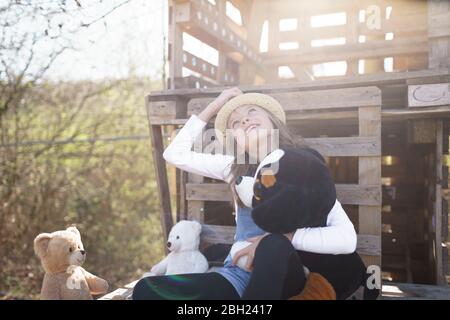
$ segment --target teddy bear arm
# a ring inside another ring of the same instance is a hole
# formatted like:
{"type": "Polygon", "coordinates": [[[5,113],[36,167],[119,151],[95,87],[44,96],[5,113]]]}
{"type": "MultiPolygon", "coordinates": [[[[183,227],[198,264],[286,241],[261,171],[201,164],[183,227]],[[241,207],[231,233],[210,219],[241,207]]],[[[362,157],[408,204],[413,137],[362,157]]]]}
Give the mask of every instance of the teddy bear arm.
{"type": "Polygon", "coordinates": [[[83,269],[83,272],[91,294],[94,295],[102,294],[106,293],[109,287],[108,282],[105,280],[90,273],[83,269]]]}
{"type": "Polygon", "coordinates": [[[46,275],[44,279],[41,291],[40,298],[42,300],[61,300],[60,288],[58,287],[60,286],[59,282],[55,279],[46,275]]]}
{"type": "Polygon", "coordinates": [[[169,257],[172,254],[170,254],[167,256],[157,264],[155,265],[151,268],[151,272],[155,274],[156,275],[163,275],[165,274],[167,270],[169,257]]]}

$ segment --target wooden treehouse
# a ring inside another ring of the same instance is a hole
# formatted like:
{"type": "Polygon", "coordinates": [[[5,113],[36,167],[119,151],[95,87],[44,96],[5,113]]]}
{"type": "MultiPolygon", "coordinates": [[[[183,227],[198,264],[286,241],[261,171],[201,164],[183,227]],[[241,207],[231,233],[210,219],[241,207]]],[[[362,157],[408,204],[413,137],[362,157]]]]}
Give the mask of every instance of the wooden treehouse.
{"type": "Polygon", "coordinates": [[[232,244],[235,222],[228,189],[224,183],[184,172],[166,165],[162,154],[172,134],[193,114],[197,114],[227,86],[238,86],[245,92],[260,92],[269,94],[279,100],[287,114],[288,126],[293,133],[304,138],[326,158],[335,180],[339,199],[357,229],[358,235],[357,249],[367,265],[379,265],[383,271],[383,298],[450,298],[448,287],[448,204],[447,200],[450,109],[450,3],[446,1],[367,0],[315,1],[291,0],[171,0],[169,4],[169,69],[168,90],[150,93],[146,100],[161,207],[162,226],[165,237],[175,221],[181,219],[195,219],[203,223],[202,248],[214,263],[225,257],[212,255],[210,248],[232,244]]]}

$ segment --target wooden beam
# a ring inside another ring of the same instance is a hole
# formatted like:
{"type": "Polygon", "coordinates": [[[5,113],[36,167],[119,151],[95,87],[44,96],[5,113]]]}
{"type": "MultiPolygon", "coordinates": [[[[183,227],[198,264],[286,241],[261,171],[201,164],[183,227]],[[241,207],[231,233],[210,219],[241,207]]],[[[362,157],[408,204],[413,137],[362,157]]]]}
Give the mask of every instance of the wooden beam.
{"type": "Polygon", "coordinates": [[[429,39],[428,44],[429,48],[428,63],[430,69],[433,69],[450,66],[450,21],[450,6],[448,1],[429,0],[427,1],[428,9],[428,35],[429,39]]]}
{"type": "Polygon", "coordinates": [[[177,212],[179,212],[179,217],[178,215],[177,221],[181,220],[188,219],[188,207],[186,199],[186,185],[188,178],[188,173],[182,170],[178,169],[177,170],[179,173],[179,178],[178,183],[180,192],[179,197],[179,207],[177,212]]]}
{"type": "MultiPolygon", "coordinates": [[[[181,26],[183,30],[211,46],[217,48],[219,43],[223,46],[223,49],[238,52],[247,59],[254,63],[259,64],[263,61],[258,50],[254,48],[240,35],[233,30],[225,23],[217,18],[222,14],[213,6],[206,10],[202,9],[201,1],[195,1],[186,2],[179,5],[178,14],[176,20],[177,24],[181,26]]],[[[205,1],[203,5],[208,5],[205,1]]]]}
{"type": "Polygon", "coordinates": [[[381,141],[374,137],[340,137],[338,138],[306,138],[304,139],[308,144],[311,147],[317,150],[324,156],[336,157],[339,156],[375,156],[381,154],[381,141]]]}
{"type": "MultiPolygon", "coordinates": [[[[299,91],[291,92],[272,92],[270,95],[278,101],[286,112],[295,111],[312,111],[324,109],[351,108],[356,108],[362,106],[376,106],[381,105],[381,91],[376,87],[357,87],[355,88],[332,89],[326,90],[299,91]]],[[[193,98],[188,103],[188,114],[197,114],[207,106],[214,98],[193,98]]]]}
{"type": "MultiPolygon", "coordinates": [[[[409,119],[432,118],[450,118],[450,104],[449,106],[433,107],[406,109],[384,109],[381,113],[383,121],[395,121],[409,119]]],[[[286,113],[288,124],[290,121],[311,120],[322,120],[345,119],[353,119],[357,117],[358,111],[338,111],[334,112],[330,111],[324,112],[286,113]]],[[[158,125],[182,125],[189,119],[153,119],[151,124],[158,125]]]]}
{"type": "Polygon", "coordinates": [[[297,50],[282,51],[275,54],[271,53],[264,54],[263,64],[267,66],[276,66],[290,64],[309,64],[352,59],[363,59],[382,58],[390,56],[412,55],[428,52],[428,43],[426,35],[392,40],[376,40],[353,44],[335,46],[317,47],[308,47],[297,50]]]}
{"type": "Polygon", "coordinates": [[[425,285],[408,283],[384,282],[382,290],[383,294],[382,300],[395,300],[399,299],[404,300],[450,300],[450,289],[446,286],[425,285]]]}
{"type": "Polygon", "coordinates": [[[183,66],[204,76],[210,78],[214,80],[218,80],[218,67],[186,51],[183,51],[182,56],[183,66]]]}
{"type": "MultiPolygon", "coordinates": [[[[381,206],[382,202],[380,197],[377,202],[369,205],[359,205],[359,232],[381,237],[381,206]]],[[[381,104],[377,107],[365,107],[359,108],[359,136],[374,137],[381,141],[381,104]]],[[[359,179],[359,184],[370,184],[377,185],[381,190],[381,153],[380,155],[367,157],[359,157],[358,161],[359,179]]],[[[381,267],[381,254],[377,256],[368,256],[362,257],[366,265],[377,265],[381,267]]]]}
{"type": "Polygon", "coordinates": [[[413,119],[407,121],[407,142],[410,144],[418,144],[435,143],[436,139],[436,121],[432,119],[413,119]]]}
{"type": "Polygon", "coordinates": [[[204,177],[190,173],[188,173],[188,182],[185,187],[185,197],[186,195],[188,214],[187,212],[188,219],[197,221],[202,223],[204,220],[204,199],[198,198],[194,198],[190,196],[191,191],[190,188],[191,185],[197,185],[201,186],[205,185],[204,181],[204,177]]]}
{"type": "Polygon", "coordinates": [[[443,211],[442,204],[443,197],[442,199],[443,157],[443,120],[438,120],[436,124],[436,153],[435,157],[436,161],[435,168],[436,180],[434,205],[435,225],[435,247],[436,269],[436,283],[440,285],[448,284],[447,283],[444,272],[443,259],[443,249],[445,247],[442,236],[442,222],[443,220],[442,215],[443,211]]]}
{"type": "Polygon", "coordinates": [[[161,223],[163,234],[163,241],[165,242],[173,225],[173,221],[170,200],[170,194],[165,161],[163,158],[163,152],[164,148],[161,125],[150,125],[150,131],[152,146],[153,161],[156,175],[160,208],[161,223]]]}
{"type": "Polygon", "coordinates": [[[450,37],[450,11],[445,11],[447,12],[443,12],[432,14],[430,14],[428,22],[428,36],[431,38],[450,37]]]}
{"type": "Polygon", "coordinates": [[[174,97],[170,99],[164,100],[151,100],[149,95],[147,98],[147,110],[148,120],[150,124],[159,124],[163,121],[172,120],[186,117],[186,104],[182,97],[174,97]]]}
{"type": "MultiPolygon", "coordinates": [[[[258,92],[270,94],[274,92],[285,92],[344,88],[351,87],[376,86],[380,85],[387,86],[389,85],[404,84],[408,81],[416,80],[424,83],[428,79],[433,79],[441,77],[448,77],[450,74],[450,68],[444,67],[445,68],[415,71],[387,73],[383,72],[372,74],[367,74],[345,77],[337,77],[332,79],[322,78],[311,82],[301,83],[297,82],[260,85],[247,85],[239,86],[243,92],[258,92]]],[[[148,100],[164,100],[171,99],[176,96],[180,96],[187,99],[210,97],[210,98],[218,96],[226,87],[210,87],[212,88],[189,89],[184,89],[157,91],[150,92],[148,100]]]]}
{"type": "MultiPolygon", "coordinates": [[[[357,205],[376,205],[380,203],[381,199],[381,185],[366,185],[344,184],[336,184],[336,188],[338,199],[342,204],[357,205]]],[[[231,195],[228,184],[222,183],[188,183],[186,186],[186,196],[189,201],[195,200],[198,201],[231,201],[231,195]]]]}
{"type": "Polygon", "coordinates": [[[176,2],[176,0],[169,0],[169,31],[168,36],[169,48],[168,53],[169,67],[169,71],[170,89],[176,89],[175,83],[174,79],[182,76],[182,61],[183,41],[182,32],[179,26],[175,22],[176,18],[179,13],[178,11],[179,7],[176,2]]]}
{"type": "MultiPolygon", "coordinates": [[[[233,226],[222,226],[216,225],[202,224],[201,242],[202,241],[209,244],[215,244],[219,243],[226,244],[230,244],[234,243],[235,227],[233,226]]],[[[380,237],[371,235],[359,234],[357,242],[357,252],[364,255],[381,255],[381,245],[380,237]]]]}

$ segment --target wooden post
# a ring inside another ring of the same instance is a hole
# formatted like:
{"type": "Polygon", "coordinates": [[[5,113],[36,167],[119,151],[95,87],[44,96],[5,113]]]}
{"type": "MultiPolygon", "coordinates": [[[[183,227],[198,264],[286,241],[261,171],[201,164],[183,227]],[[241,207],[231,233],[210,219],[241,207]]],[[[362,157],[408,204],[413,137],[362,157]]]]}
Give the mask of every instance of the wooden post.
{"type": "MultiPolygon", "coordinates": [[[[380,204],[371,206],[365,205],[359,205],[359,233],[363,234],[379,236],[381,241],[381,199],[380,204]]],[[[359,135],[366,137],[371,136],[381,140],[381,107],[361,107],[359,110],[359,135]]],[[[381,148],[379,151],[379,155],[375,156],[359,157],[359,184],[368,185],[377,185],[381,190],[381,148]]],[[[379,256],[364,256],[362,257],[367,266],[372,265],[377,265],[381,267],[381,252],[379,256]]],[[[381,242],[379,246],[381,249],[381,242]]]]}
{"type": "Polygon", "coordinates": [[[183,57],[183,41],[182,32],[181,28],[177,25],[176,21],[177,13],[177,0],[170,0],[169,7],[169,47],[169,63],[170,89],[175,89],[175,78],[182,77],[183,57]]]}
{"type": "MultiPolygon", "coordinates": [[[[246,42],[251,46],[259,53],[260,38],[264,21],[267,13],[268,13],[267,0],[252,0],[250,1],[248,0],[247,11],[244,16],[247,18],[244,21],[244,26],[247,31],[247,37],[246,42]]],[[[240,80],[241,84],[254,84],[255,80],[255,76],[257,76],[258,72],[258,68],[262,68],[262,66],[257,66],[252,63],[248,63],[244,60],[240,65],[240,80]]]]}
{"type": "MultiPolygon", "coordinates": [[[[189,200],[188,203],[188,219],[197,221],[203,223],[204,219],[204,201],[198,200],[189,200]]],[[[188,182],[191,183],[202,184],[204,181],[204,177],[190,173],[188,173],[188,182]]]]}
{"type": "MultiPolygon", "coordinates": [[[[170,194],[165,163],[163,156],[164,145],[163,142],[162,129],[160,125],[150,125],[150,131],[152,146],[153,161],[156,174],[160,204],[161,223],[163,234],[163,239],[164,243],[168,239],[168,235],[173,225],[173,221],[170,200],[170,194]]],[[[167,248],[164,244],[165,251],[167,252],[167,248]]]]}
{"type": "Polygon", "coordinates": [[[428,0],[428,39],[429,55],[428,64],[430,69],[434,69],[448,67],[450,66],[450,4],[448,1],[428,0]]]}
{"type": "Polygon", "coordinates": [[[436,283],[440,285],[446,284],[446,280],[444,272],[443,259],[443,250],[445,247],[443,246],[442,227],[442,223],[443,219],[442,214],[443,210],[442,205],[442,190],[443,168],[443,121],[438,119],[436,126],[436,162],[435,166],[436,170],[435,203],[434,213],[435,217],[435,246],[436,272],[436,283]]]}
{"type": "MultiPolygon", "coordinates": [[[[358,7],[353,5],[351,7],[350,4],[347,13],[347,23],[346,36],[347,44],[358,44],[358,31],[359,27],[358,18],[358,7]]],[[[358,59],[351,59],[347,61],[347,70],[346,75],[358,75],[358,59]]]]}

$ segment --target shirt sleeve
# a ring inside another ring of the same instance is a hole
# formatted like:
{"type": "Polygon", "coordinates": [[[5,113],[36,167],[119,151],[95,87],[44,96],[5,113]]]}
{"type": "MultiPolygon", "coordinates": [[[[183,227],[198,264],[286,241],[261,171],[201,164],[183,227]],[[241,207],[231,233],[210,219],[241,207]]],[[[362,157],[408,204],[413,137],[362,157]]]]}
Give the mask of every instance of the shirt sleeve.
{"type": "Polygon", "coordinates": [[[197,137],[201,134],[203,129],[206,125],[206,122],[202,120],[195,115],[192,115],[177,134],[169,145],[164,151],[163,156],[166,161],[171,164],[182,170],[214,179],[225,180],[229,173],[234,159],[234,157],[230,155],[218,154],[211,154],[192,151],[192,148],[197,137]]]}
{"type": "Polygon", "coordinates": [[[295,249],[298,250],[322,254],[348,254],[352,253],[356,250],[357,240],[356,232],[352,223],[345,212],[338,200],[335,206],[338,206],[332,209],[327,219],[327,226],[323,227],[305,228],[297,229],[293,236],[292,243],[295,249]]]}

